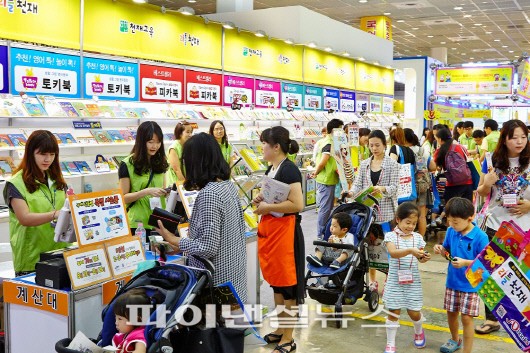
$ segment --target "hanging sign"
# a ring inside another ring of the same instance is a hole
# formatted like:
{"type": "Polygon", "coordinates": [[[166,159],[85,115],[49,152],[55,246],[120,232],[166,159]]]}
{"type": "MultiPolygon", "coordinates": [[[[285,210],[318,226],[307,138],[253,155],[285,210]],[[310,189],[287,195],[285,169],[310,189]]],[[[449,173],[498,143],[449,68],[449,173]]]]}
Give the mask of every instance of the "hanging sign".
{"type": "Polygon", "coordinates": [[[0,93],[8,93],[9,91],[8,80],[8,51],[6,46],[0,46],[0,93]]]}
{"type": "Polygon", "coordinates": [[[224,75],[224,105],[229,106],[237,99],[238,104],[249,105],[253,103],[254,78],[250,78],[230,75],[224,75]]]}
{"type": "Polygon", "coordinates": [[[374,35],[387,40],[392,40],[392,26],[391,19],[386,16],[367,16],[365,17],[361,17],[360,29],[374,35]]]}
{"type": "Polygon", "coordinates": [[[80,58],[74,55],[58,54],[44,51],[16,48],[11,48],[10,52],[11,68],[11,93],[16,94],[20,92],[24,92],[31,95],[38,94],[49,95],[72,98],[80,98],[80,58]]]}
{"type": "Polygon", "coordinates": [[[140,100],[145,101],[161,102],[182,103],[184,102],[183,92],[184,76],[184,70],[179,68],[174,68],[152,65],[140,64],[140,100]]]}
{"type": "Polygon", "coordinates": [[[280,104],[281,83],[276,81],[270,81],[255,79],[255,101],[256,107],[266,107],[279,108],[280,104]]]}
{"type": "Polygon", "coordinates": [[[138,64],[104,59],[90,58],[84,58],[85,86],[85,97],[97,96],[103,99],[134,100],[138,100],[137,84],[138,76],[138,64]]]}
{"type": "Polygon", "coordinates": [[[323,89],[319,87],[305,86],[304,91],[304,108],[306,109],[317,110],[321,110],[323,109],[322,105],[323,95],[323,89]]]}
{"type": "Polygon", "coordinates": [[[394,102],[393,97],[386,97],[386,96],[382,98],[382,112],[385,113],[393,113],[394,102]]]}
{"type": "Polygon", "coordinates": [[[366,112],[370,112],[370,95],[357,93],[356,96],[356,107],[355,112],[360,112],[364,111],[366,112]]]}
{"type": "Polygon", "coordinates": [[[499,66],[497,67],[479,67],[457,68],[437,68],[436,73],[435,94],[440,95],[484,94],[512,94],[513,66],[499,66]]]}
{"type": "Polygon", "coordinates": [[[439,111],[431,110],[424,110],[424,117],[426,120],[430,120],[439,119],[440,117],[440,113],[439,111]]]}
{"type": "Polygon", "coordinates": [[[186,103],[195,104],[220,105],[222,101],[222,93],[221,89],[222,83],[222,75],[220,74],[200,71],[186,70],[186,103]]]}
{"type": "Polygon", "coordinates": [[[282,108],[290,107],[296,109],[300,109],[302,106],[304,90],[302,85],[298,84],[286,83],[282,83],[282,95],[281,100],[282,108]]]}
{"type": "Polygon", "coordinates": [[[394,95],[394,70],[372,65],[362,62],[355,62],[355,76],[356,90],[366,92],[377,93],[389,95],[394,95]]]}
{"type": "Polygon", "coordinates": [[[335,111],[339,110],[340,103],[339,102],[340,98],[340,94],[339,90],[331,89],[325,89],[323,90],[324,98],[324,109],[327,110],[331,109],[335,111]]]}
{"type": "Polygon", "coordinates": [[[314,49],[305,48],[304,53],[304,81],[309,83],[327,85],[346,88],[349,89],[355,89],[355,63],[353,60],[314,49]]]}
{"type": "Polygon", "coordinates": [[[379,96],[370,95],[370,112],[375,113],[381,113],[382,111],[382,98],[383,97],[379,96]]]}
{"type": "Polygon", "coordinates": [[[341,89],[340,94],[340,111],[345,112],[354,112],[355,110],[355,92],[347,91],[342,91],[341,89]]]}
{"type": "Polygon", "coordinates": [[[518,90],[518,94],[523,97],[527,99],[530,99],[530,60],[526,59],[523,63],[523,72],[521,76],[520,82],[518,90]]]}

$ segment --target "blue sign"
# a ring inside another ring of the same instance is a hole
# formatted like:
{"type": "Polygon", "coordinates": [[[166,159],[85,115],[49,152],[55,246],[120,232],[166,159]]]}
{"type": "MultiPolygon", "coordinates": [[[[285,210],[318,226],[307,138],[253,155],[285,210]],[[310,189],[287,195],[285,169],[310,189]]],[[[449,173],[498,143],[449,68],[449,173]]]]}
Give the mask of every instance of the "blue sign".
{"type": "Polygon", "coordinates": [[[126,100],[138,100],[138,89],[139,67],[137,63],[132,63],[102,59],[90,58],[84,58],[84,68],[85,82],[84,93],[86,98],[97,96],[103,99],[126,100]]]}
{"type": "Polygon", "coordinates": [[[282,108],[290,107],[296,109],[301,109],[303,105],[303,95],[304,93],[302,85],[282,82],[282,96],[281,100],[282,104],[282,108]]]}
{"type": "Polygon", "coordinates": [[[7,47],[5,46],[0,46],[0,93],[8,93],[9,91],[8,78],[8,57],[7,52],[8,54],[7,47]]]}
{"type": "Polygon", "coordinates": [[[340,111],[345,112],[354,112],[355,110],[355,92],[349,91],[340,91],[340,111]]]}
{"type": "Polygon", "coordinates": [[[102,125],[100,121],[73,121],[73,127],[76,129],[101,129],[102,127],[102,125]]]}
{"type": "Polygon", "coordinates": [[[328,110],[332,109],[333,111],[337,111],[339,110],[339,106],[340,94],[339,90],[331,89],[324,89],[324,109],[328,110]]]}
{"type": "Polygon", "coordinates": [[[44,51],[16,48],[10,48],[11,72],[11,80],[10,85],[12,94],[17,94],[20,92],[24,92],[30,95],[34,94],[73,98],[80,98],[80,57],[72,55],[58,54],[44,51]]]}
{"type": "Polygon", "coordinates": [[[306,109],[318,110],[322,110],[323,108],[322,100],[323,96],[323,88],[319,87],[309,86],[305,86],[304,107],[306,109]]]}

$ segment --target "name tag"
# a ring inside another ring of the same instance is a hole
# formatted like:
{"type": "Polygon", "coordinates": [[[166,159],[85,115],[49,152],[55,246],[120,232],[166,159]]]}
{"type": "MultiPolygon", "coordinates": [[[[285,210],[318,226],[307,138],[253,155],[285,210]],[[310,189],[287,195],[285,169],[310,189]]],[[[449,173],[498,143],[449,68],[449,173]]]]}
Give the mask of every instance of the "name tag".
{"type": "Polygon", "coordinates": [[[154,209],[156,207],[162,208],[161,203],[160,197],[152,197],[148,200],[150,201],[150,205],[151,209],[154,209]]]}
{"type": "Polygon", "coordinates": [[[398,283],[401,284],[412,284],[413,282],[413,275],[412,270],[408,269],[409,270],[398,270],[398,283]]]}
{"type": "Polygon", "coordinates": [[[508,207],[515,206],[518,204],[517,201],[517,194],[503,194],[502,196],[503,202],[503,206],[508,207]]]}

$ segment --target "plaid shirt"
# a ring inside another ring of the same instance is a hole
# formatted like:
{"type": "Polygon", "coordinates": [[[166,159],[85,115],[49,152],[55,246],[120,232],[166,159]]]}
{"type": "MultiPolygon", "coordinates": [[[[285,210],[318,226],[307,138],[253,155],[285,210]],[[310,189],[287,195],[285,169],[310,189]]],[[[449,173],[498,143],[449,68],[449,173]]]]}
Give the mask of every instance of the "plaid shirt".
{"type": "MultiPolygon", "coordinates": [[[[387,191],[383,194],[383,198],[380,202],[377,214],[376,222],[380,223],[390,221],[395,218],[395,211],[397,208],[397,192],[399,181],[399,164],[394,160],[388,156],[385,155],[381,167],[381,174],[377,186],[384,186],[387,191]]],[[[353,194],[372,186],[370,164],[373,158],[374,157],[362,161],[355,179],[352,189],[353,194]]]]}

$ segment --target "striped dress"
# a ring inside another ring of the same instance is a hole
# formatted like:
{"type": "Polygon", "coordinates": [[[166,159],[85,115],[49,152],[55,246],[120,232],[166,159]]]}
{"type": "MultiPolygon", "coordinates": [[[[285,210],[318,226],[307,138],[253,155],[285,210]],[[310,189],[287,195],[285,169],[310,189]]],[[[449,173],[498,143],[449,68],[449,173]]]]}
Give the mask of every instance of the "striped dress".
{"type": "MultiPolygon", "coordinates": [[[[423,295],[419,270],[418,265],[418,259],[412,255],[408,255],[399,259],[395,258],[389,257],[389,269],[388,276],[384,291],[383,300],[387,309],[395,310],[404,308],[415,311],[421,311],[423,304],[423,295]],[[398,284],[398,269],[405,270],[412,269],[413,279],[413,283],[409,284],[398,284]]],[[[415,247],[418,248],[423,248],[426,244],[422,236],[418,233],[413,232],[411,238],[407,239],[400,237],[394,232],[389,232],[385,234],[384,245],[390,242],[395,245],[397,249],[403,249],[415,247]]]]}

